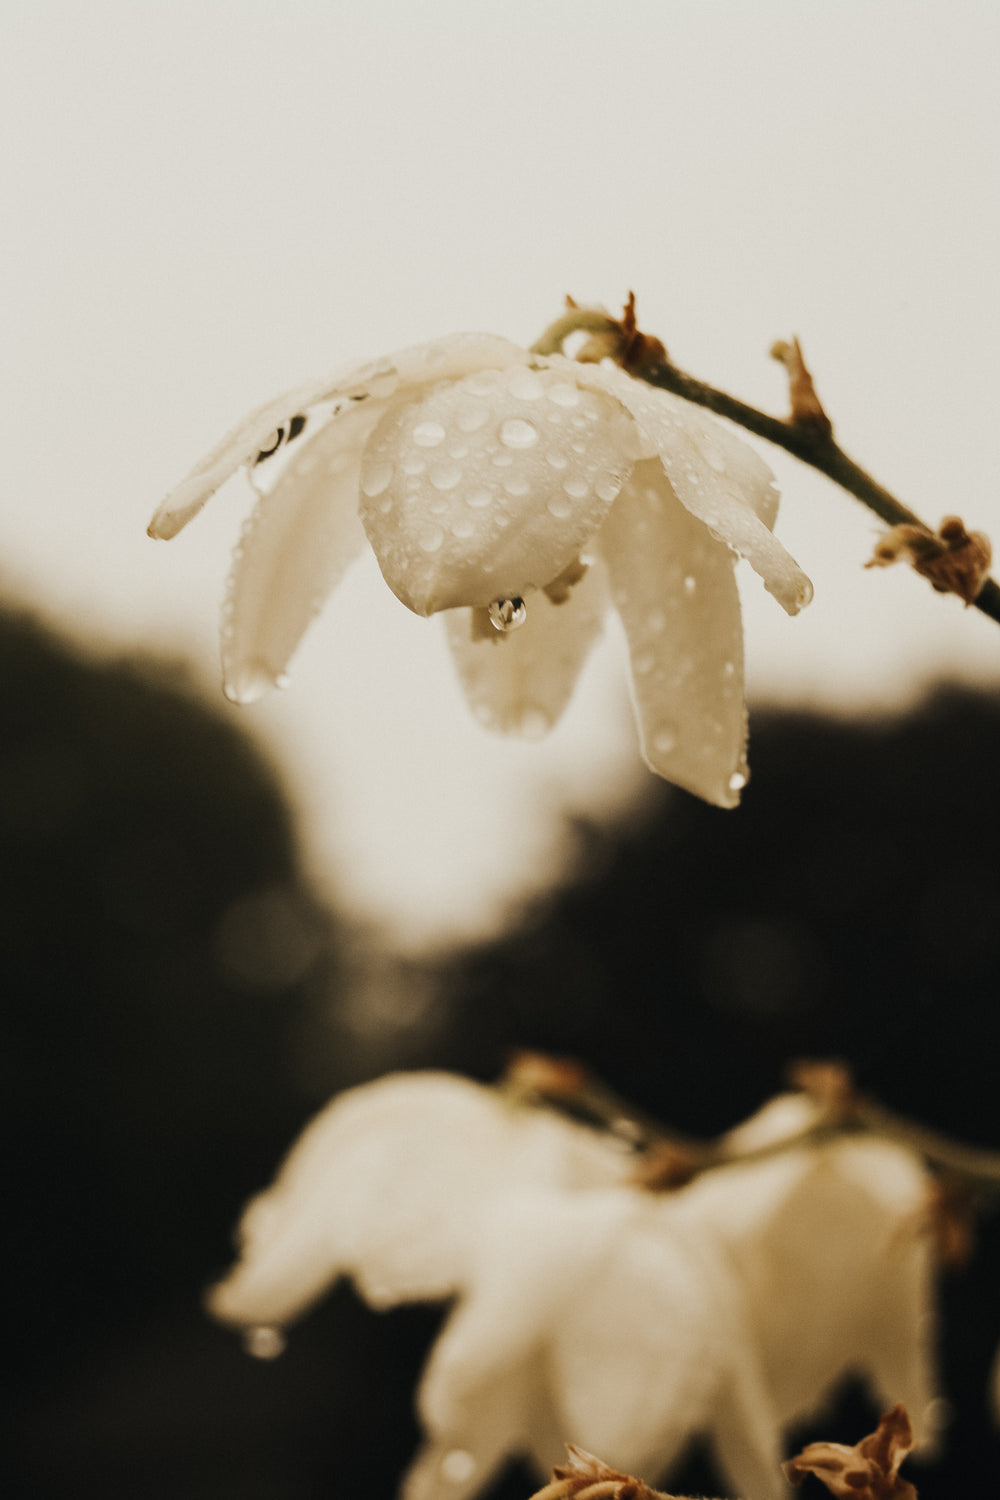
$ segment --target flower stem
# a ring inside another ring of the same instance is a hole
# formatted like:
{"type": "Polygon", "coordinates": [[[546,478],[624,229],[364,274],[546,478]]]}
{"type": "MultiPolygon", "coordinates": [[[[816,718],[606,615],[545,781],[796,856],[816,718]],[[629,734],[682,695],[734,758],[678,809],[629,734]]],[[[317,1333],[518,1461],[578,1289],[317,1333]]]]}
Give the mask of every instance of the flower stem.
{"type": "MultiPolygon", "coordinates": [[[[688,374],[666,358],[630,371],[635,377],[721,416],[779,447],[820,472],[872,510],[888,526],[908,523],[931,531],[922,520],[848,456],[837,443],[831,433],[805,421],[786,420],[767,414],[688,374]]],[[[546,355],[560,352],[566,339],[575,332],[610,333],[620,324],[608,314],[590,308],[570,308],[546,330],[532,348],[533,352],[546,355]]],[[[1000,585],[989,577],[973,602],[975,608],[1000,624],[1000,585]]]]}

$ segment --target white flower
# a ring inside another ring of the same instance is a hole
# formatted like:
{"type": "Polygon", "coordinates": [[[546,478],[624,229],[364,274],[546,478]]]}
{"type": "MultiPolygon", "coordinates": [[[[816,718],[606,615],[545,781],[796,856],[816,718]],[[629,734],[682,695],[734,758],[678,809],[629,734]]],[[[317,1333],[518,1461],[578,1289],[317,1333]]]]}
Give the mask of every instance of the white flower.
{"type": "MultiPolygon", "coordinates": [[[[508,1456],[526,1454],[544,1475],[568,1440],[598,1452],[619,1470],[661,1476],[694,1433],[707,1433],[736,1492],[776,1500],[784,1493],[780,1470],[782,1429],[817,1408],[846,1370],[868,1375],[882,1401],[904,1400],[917,1416],[931,1399],[928,1362],[929,1249],[917,1226],[925,1184],[921,1167],[902,1149],[879,1142],[837,1140],[710,1172],[679,1192],[657,1195],[630,1185],[630,1160],[614,1142],[559,1117],[512,1103],[496,1092],[441,1073],[397,1076],[351,1091],[324,1111],[292,1152],[272,1189],[250,1205],[243,1221],[241,1262],[209,1297],[213,1314],[245,1330],[280,1325],[300,1315],[342,1273],[377,1307],[419,1298],[457,1299],[423,1372],[418,1401],[426,1442],[403,1485],[405,1500],[465,1500],[479,1492],[508,1456]]],[[[759,1145],[800,1131],[813,1104],[782,1099],[745,1128],[744,1145],[759,1145]]]]}
{"type": "Polygon", "coordinates": [[[248,702],[281,678],[309,622],[368,539],[391,591],[420,616],[448,610],[448,637],[462,685],[476,716],[497,731],[535,735],[545,732],[561,715],[611,602],[625,626],[644,756],[655,771],[715,803],[733,806],[746,779],[742,636],[733,554],[745,556],[789,614],[809,601],[811,584],[772,535],[778,496],[767,466],[744,444],[694,407],[612,368],[535,355],[494,335],[455,335],[293,390],[256,410],[211,452],[155,513],[150,535],[172,537],[241,465],[275,474],[246,529],[231,574],[223,633],[223,683],[230,698],[248,702]],[[287,444],[287,461],[270,457],[287,444]]]}

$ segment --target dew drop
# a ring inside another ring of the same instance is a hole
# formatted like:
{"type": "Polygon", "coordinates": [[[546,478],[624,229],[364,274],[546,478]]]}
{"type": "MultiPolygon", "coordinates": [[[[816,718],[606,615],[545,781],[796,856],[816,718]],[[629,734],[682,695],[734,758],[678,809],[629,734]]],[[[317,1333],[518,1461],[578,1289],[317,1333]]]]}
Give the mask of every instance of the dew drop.
{"type": "Polygon", "coordinates": [[[475,533],[476,527],[472,518],[467,516],[460,515],[451,522],[450,529],[453,536],[457,538],[464,539],[471,537],[475,533]]]}
{"type": "Polygon", "coordinates": [[[654,607],[648,614],[646,620],[646,627],[652,634],[657,634],[664,630],[666,623],[666,616],[663,610],[654,607]]]}
{"type": "Polygon", "coordinates": [[[605,473],[600,476],[595,485],[595,493],[598,499],[606,503],[612,502],[617,496],[621,488],[622,478],[618,475],[611,473],[605,473]]]}
{"type": "Polygon", "coordinates": [[[265,1360],[271,1360],[278,1357],[284,1352],[287,1343],[286,1336],[280,1328],[268,1325],[260,1325],[248,1328],[244,1331],[242,1340],[245,1351],[254,1358],[265,1360]]]}
{"type": "Polygon", "coordinates": [[[739,771],[734,773],[730,776],[728,784],[731,791],[735,792],[739,792],[747,785],[748,779],[748,775],[739,771]]]}
{"type": "Polygon", "coordinates": [[[400,465],[404,473],[410,476],[417,476],[423,473],[426,467],[426,463],[423,457],[418,454],[410,453],[403,458],[400,465]]]}
{"type": "Polygon", "coordinates": [[[567,495],[575,499],[582,499],[587,493],[589,487],[587,481],[580,477],[571,477],[564,481],[563,488],[567,495]]]}
{"type": "Polygon", "coordinates": [[[488,615],[493,628],[503,635],[524,625],[527,617],[527,610],[523,599],[519,595],[495,600],[488,607],[488,615]]]}
{"type": "Polygon", "coordinates": [[[466,493],[465,502],[470,508],[477,509],[487,508],[493,501],[493,493],[487,488],[481,487],[466,493]]]}
{"type": "Polygon", "coordinates": [[[676,748],[677,738],[676,732],[672,725],[662,724],[654,732],[653,741],[654,749],[661,754],[668,754],[676,748]]]}
{"type": "Polygon", "coordinates": [[[496,391],[501,381],[501,372],[496,369],[474,372],[464,383],[467,389],[475,395],[489,395],[496,391]]]}
{"type": "Polygon", "coordinates": [[[532,401],[540,399],[544,394],[545,389],[542,382],[536,373],[528,369],[516,368],[507,377],[507,388],[512,395],[521,400],[532,401]]]}
{"type": "Polygon", "coordinates": [[[421,550],[427,553],[433,553],[439,550],[444,540],[444,531],[440,525],[434,524],[423,529],[418,537],[418,544],[421,550]]]}
{"type": "Polygon", "coordinates": [[[453,1449],[444,1456],[441,1461],[441,1475],[446,1480],[458,1484],[463,1483],[471,1477],[476,1467],[475,1457],[465,1449],[453,1449]]]}
{"type": "Polygon", "coordinates": [[[687,575],[684,579],[683,586],[686,594],[690,596],[696,592],[697,588],[697,579],[692,575],[687,575]]]}
{"type": "Polygon", "coordinates": [[[503,481],[503,488],[506,493],[514,497],[522,496],[528,493],[530,489],[530,485],[527,479],[523,475],[513,474],[503,481]]]}
{"type": "Polygon", "coordinates": [[[362,477],[361,489],[366,496],[373,498],[383,493],[388,487],[392,479],[394,471],[393,465],[387,461],[373,464],[362,477]]]}
{"type": "Polygon", "coordinates": [[[569,500],[561,494],[557,494],[550,497],[547,502],[547,509],[551,515],[557,519],[566,519],[572,514],[573,508],[569,500]]]}
{"type": "Polygon", "coordinates": [[[656,654],[650,649],[646,649],[637,653],[632,659],[632,667],[635,672],[641,675],[649,674],[655,664],[656,654]]]}
{"type": "Polygon", "coordinates": [[[567,467],[568,461],[564,453],[558,450],[551,450],[545,455],[546,461],[550,467],[557,470],[561,470],[567,467]]]}
{"type": "Polygon", "coordinates": [[[500,430],[500,440],[506,448],[517,450],[523,450],[531,447],[538,441],[538,431],[534,424],[520,418],[509,418],[502,423],[500,430]]]}
{"type": "Polygon", "coordinates": [[[460,408],[457,417],[457,426],[462,432],[469,433],[477,431],[483,427],[489,419],[490,415],[489,408],[478,403],[471,403],[460,408]]]}
{"type": "Polygon", "coordinates": [[[434,447],[443,442],[446,436],[446,431],[442,424],[436,421],[426,420],[417,423],[413,430],[413,439],[416,444],[422,447],[434,447]]]}
{"type": "Polygon", "coordinates": [[[710,467],[718,474],[723,475],[727,474],[727,466],[724,457],[713,447],[704,446],[703,449],[703,454],[710,467]]]}
{"type": "Polygon", "coordinates": [[[446,491],[455,488],[462,478],[462,468],[454,462],[442,462],[431,467],[428,476],[432,485],[440,491],[446,491]]]}
{"type": "Polygon", "coordinates": [[[570,408],[579,405],[580,399],[580,394],[577,387],[567,382],[560,382],[548,387],[546,392],[548,399],[558,406],[565,408],[570,408]]]}
{"type": "Polygon", "coordinates": [[[727,660],[724,664],[723,669],[724,678],[731,679],[735,676],[736,670],[735,663],[731,660],[727,660]]]}

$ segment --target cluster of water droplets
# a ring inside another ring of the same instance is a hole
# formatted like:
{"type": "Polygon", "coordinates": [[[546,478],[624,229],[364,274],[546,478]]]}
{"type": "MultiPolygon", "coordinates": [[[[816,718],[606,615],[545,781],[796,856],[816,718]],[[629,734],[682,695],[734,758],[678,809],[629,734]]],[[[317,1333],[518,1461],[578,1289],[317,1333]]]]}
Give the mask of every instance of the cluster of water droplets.
{"type": "Polygon", "coordinates": [[[361,468],[361,517],[385,575],[400,596],[434,594],[434,608],[516,599],[529,587],[542,587],[561,571],[603,521],[628,472],[630,421],[616,402],[600,393],[579,389],[564,370],[515,365],[503,370],[485,370],[425,388],[419,400],[393,402],[367,445],[361,468]],[[438,602],[434,588],[442,580],[446,597],[438,602]]]}

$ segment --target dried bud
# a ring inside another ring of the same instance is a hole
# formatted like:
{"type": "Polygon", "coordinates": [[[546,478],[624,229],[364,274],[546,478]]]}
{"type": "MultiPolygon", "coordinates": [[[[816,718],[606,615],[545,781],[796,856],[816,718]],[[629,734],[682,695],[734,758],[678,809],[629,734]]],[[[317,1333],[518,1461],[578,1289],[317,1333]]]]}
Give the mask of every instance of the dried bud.
{"type": "Polygon", "coordinates": [[[531,1500],[584,1500],[683,1500],[683,1497],[671,1497],[652,1489],[640,1480],[613,1469],[594,1456],[571,1444],[566,1444],[570,1463],[553,1467],[552,1481],[533,1496],[531,1500]]]}
{"type": "Polygon", "coordinates": [[[815,1475],[838,1500],[917,1500],[917,1492],[911,1483],[899,1477],[898,1468],[913,1446],[912,1429],[906,1410],[898,1404],[882,1416],[876,1430],[853,1447],[831,1442],[818,1442],[809,1445],[783,1466],[786,1477],[792,1484],[798,1484],[809,1474],[815,1475]]]}
{"type": "Polygon", "coordinates": [[[772,358],[785,365],[789,382],[790,410],[790,421],[797,426],[810,428],[816,433],[825,436],[832,435],[832,424],[817,396],[811,375],[806,366],[798,339],[794,338],[791,344],[780,340],[772,346],[770,353],[772,358]]]}
{"type": "MultiPolygon", "coordinates": [[[[579,363],[599,363],[606,358],[610,358],[631,374],[640,374],[666,362],[667,358],[665,347],[658,338],[644,334],[637,327],[635,312],[635,294],[630,292],[620,320],[611,320],[608,330],[592,334],[576,356],[579,363]]],[[[567,305],[577,306],[567,296],[567,305]]]]}
{"type": "Polygon", "coordinates": [[[552,1098],[574,1098],[586,1087],[588,1075],[584,1066],[573,1058],[557,1057],[525,1049],[512,1052],[505,1071],[504,1082],[520,1091],[552,1098]]]}
{"type": "Polygon", "coordinates": [[[947,516],[935,534],[921,524],[903,523],[890,528],[879,541],[866,567],[889,566],[898,561],[908,561],[918,573],[927,578],[937,592],[958,594],[968,606],[974,602],[988,577],[992,554],[989,538],[981,532],[969,532],[958,516],[947,516]]]}
{"type": "Polygon", "coordinates": [[[945,1268],[960,1270],[965,1268],[971,1260],[975,1247],[976,1214],[973,1196],[967,1183],[953,1177],[932,1178],[928,1186],[928,1202],[925,1222],[934,1243],[938,1263],[945,1268]]]}
{"type": "Polygon", "coordinates": [[[808,1094],[824,1107],[831,1116],[839,1118],[850,1112],[856,1099],[851,1072],[846,1064],[838,1060],[821,1060],[801,1059],[792,1063],[788,1070],[788,1080],[792,1087],[808,1094]]]}
{"type": "Polygon", "coordinates": [[[635,1185],[654,1192],[670,1191],[685,1186],[703,1169],[704,1164],[694,1149],[683,1144],[657,1140],[639,1158],[631,1179],[635,1185]]]}

